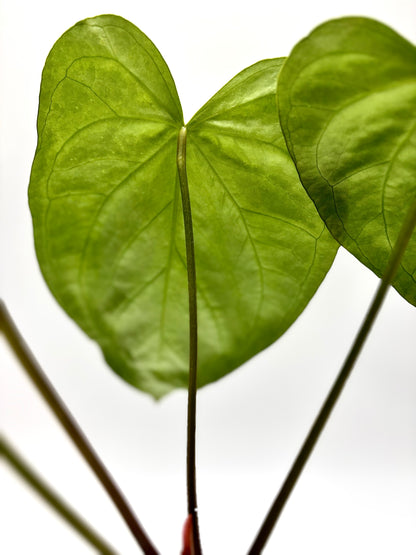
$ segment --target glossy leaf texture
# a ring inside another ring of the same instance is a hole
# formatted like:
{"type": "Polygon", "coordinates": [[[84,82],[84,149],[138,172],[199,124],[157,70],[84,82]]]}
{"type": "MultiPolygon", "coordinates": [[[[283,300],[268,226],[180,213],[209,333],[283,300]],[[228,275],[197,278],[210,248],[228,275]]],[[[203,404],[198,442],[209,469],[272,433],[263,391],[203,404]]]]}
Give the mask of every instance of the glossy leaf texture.
{"type": "MultiPolygon", "coordinates": [[[[380,22],[363,18],[344,18],[324,23],[297,45],[289,57],[279,77],[278,94],[281,122],[288,146],[304,185],[334,237],[378,276],[382,275],[408,209],[416,194],[416,47],[380,22]]],[[[416,306],[416,233],[410,242],[393,284],[400,294],[416,306]]]]}
{"type": "MultiPolygon", "coordinates": [[[[241,72],[213,97],[188,123],[187,162],[195,232],[199,312],[202,329],[200,336],[200,354],[208,359],[215,355],[210,374],[218,378],[229,368],[238,366],[281,336],[303,310],[330,267],[337,247],[300,184],[296,170],[287,150],[278,120],[275,92],[278,74],[284,59],[264,60],[241,72]]],[[[200,367],[201,379],[204,380],[204,370],[200,367]]]]}
{"type": "MultiPolygon", "coordinates": [[[[38,125],[39,142],[34,161],[29,192],[38,259],[48,285],[64,309],[100,345],[110,366],[125,380],[158,398],[177,387],[188,386],[188,302],[184,229],[176,160],[177,135],[184,122],[174,82],[162,57],[148,38],[130,23],[117,16],[100,16],[77,23],[58,40],[47,59],[42,80],[38,125]]],[[[198,382],[200,386],[221,378],[277,339],[291,325],[313,295],[333,261],[337,246],[301,185],[278,124],[275,89],[282,60],[268,60],[244,70],[207,103],[188,125],[187,166],[194,227],[198,300],[199,336],[198,382]]]]}

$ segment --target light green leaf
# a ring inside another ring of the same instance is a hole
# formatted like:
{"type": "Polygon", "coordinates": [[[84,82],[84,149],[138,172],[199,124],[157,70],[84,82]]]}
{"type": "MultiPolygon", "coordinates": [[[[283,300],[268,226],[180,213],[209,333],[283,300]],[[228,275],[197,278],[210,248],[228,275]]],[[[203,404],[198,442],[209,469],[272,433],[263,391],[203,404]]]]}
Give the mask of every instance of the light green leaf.
{"type": "MultiPolygon", "coordinates": [[[[361,261],[381,277],[409,206],[416,194],[416,48],[389,28],[375,21],[362,18],[345,18],[324,23],[295,47],[279,76],[278,95],[282,127],[290,150],[304,185],[335,238],[361,261]]],[[[413,235],[393,285],[410,302],[416,306],[416,235],[413,235]]]]}
{"type": "MultiPolygon", "coordinates": [[[[196,240],[196,258],[201,329],[199,350],[210,360],[210,374],[218,378],[231,368],[238,366],[281,336],[303,310],[329,269],[336,251],[336,246],[301,186],[293,163],[288,153],[278,121],[275,93],[277,77],[284,59],[261,61],[238,74],[200,110],[189,123],[187,154],[190,191],[196,240]]],[[[205,379],[204,367],[200,367],[201,380],[205,379]]]]}
{"type": "MultiPolygon", "coordinates": [[[[78,23],[57,41],[47,60],[42,81],[38,127],[39,142],[31,174],[30,200],[38,259],[46,280],[61,305],[100,346],[111,367],[129,382],[158,398],[176,387],[186,387],[188,378],[188,303],[184,229],[176,162],[177,136],[183,124],[181,108],[170,72],[153,44],[135,26],[116,16],[101,16],[78,23]]],[[[233,79],[194,117],[188,127],[187,166],[194,227],[198,297],[199,339],[198,385],[203,385],[218,379],[276,340],[293,322],[309,301],[332,263],[337,246],[301,186],[278,124],[275,89],[282,60],[259,62],[233,79]]]]}

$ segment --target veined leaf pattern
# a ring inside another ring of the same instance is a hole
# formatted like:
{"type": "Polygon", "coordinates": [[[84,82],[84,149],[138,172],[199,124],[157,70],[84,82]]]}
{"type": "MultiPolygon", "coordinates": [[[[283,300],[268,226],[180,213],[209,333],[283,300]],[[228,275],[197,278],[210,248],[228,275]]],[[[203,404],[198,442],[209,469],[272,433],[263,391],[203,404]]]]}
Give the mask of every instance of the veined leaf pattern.
{"type": "MultiPolygon", "coordinates": [[[[382,275],[409,206],[416,194],[416,48],[385,25],[365,18],[344,18],[324,23],[297,45],[289,57],[279,77],[278,96],[282,126],[289,149],[297,166],[301,180],[335,238],[378,276],[382,275]]],[[[393,285],[404,298],[416,306],[416,234],[409,243],[393,285]]]]}
{"type": "MultiPolygon", "coordinates": [[[[174,83],[163,59],[150,40],[133,25],[117,16],[101,16],[78,23],[57,41],[46,62],[42,82],[38,123],[39,141],[32,170],[29,194],[39,262],[47,283],[64,309],[100,346],[109,365],[128,382],[158,398],[176,387],[186,387],[188,376],[188,302],[183,218],[176,164],[177,137],[184,119],[174,83]]],[[[194,227],[198,298],[199,340],[198,380],[200,386],[221,378],[277,339],[296,319],[318,287],[333,260],[337,247],[301,185],[279,126],[275,95],[277,79],[283,59],[261,61],[236,76],[196,114],[187,127],[187,166],[194,227]]]]}

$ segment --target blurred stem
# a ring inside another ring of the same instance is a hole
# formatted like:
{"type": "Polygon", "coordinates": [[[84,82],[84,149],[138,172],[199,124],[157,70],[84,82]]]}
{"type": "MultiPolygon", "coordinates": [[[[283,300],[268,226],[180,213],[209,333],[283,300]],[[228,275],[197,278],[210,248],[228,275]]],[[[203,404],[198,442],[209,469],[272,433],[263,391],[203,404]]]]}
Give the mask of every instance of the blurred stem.
{"type": "Polygon", "coordinates": [[[185,236],[188,283],[189,309],[189,367],[188,400],[187,447],[187,480],[188,514],[192,516],[192,523],[193,539],[195,555],[202,553],[200,543],[197,508],[195,447],[196,437],[196,405],[197,383],[197,344],[198,340],[197,323],[197,295],[193,229],[191,209],[186,167],[186,144],[187,130],[185,126],[179,130],[177,149],[177,163],[182,201],[185,236]]]}
{"type": "Polygon", "coordinates": [[[393,249],[386,269],[371,305],[341,370],[316,419],[295,461],[266,517],[250,550],[248,555],[257,555],[261,553],[304,467],[311,454],[316,443],[327,422],[360,353],[385,298],[389,286],[398,270],[400,263],[416,224],[416,199],[409,209],[393,249]]]}
{"type": "Polygon", "coordinates": [[[56,493],[52,489],[49,485],[45,483],[41,477],[35,473],[10,444],[5,438],[0,435],[0,456],[4,456],[15,471],[58,513],[71,526],[88,542],[98,550],[98,552],[104,555],[116,555],[116,551],[96,532],[90,526],[84,519],[80,516],[56,493]]]}
{"type": "Polygon", "coordinates": [[[158,555],[157,551],[153,545],[109,472],[89,442],[73,416],[60,397],[39,365],[14,323],[3,301],[0,300],[0,328],[26,372],[49,407],[58,419],[113,501],[136,540],[146,555],[158,555]]]}

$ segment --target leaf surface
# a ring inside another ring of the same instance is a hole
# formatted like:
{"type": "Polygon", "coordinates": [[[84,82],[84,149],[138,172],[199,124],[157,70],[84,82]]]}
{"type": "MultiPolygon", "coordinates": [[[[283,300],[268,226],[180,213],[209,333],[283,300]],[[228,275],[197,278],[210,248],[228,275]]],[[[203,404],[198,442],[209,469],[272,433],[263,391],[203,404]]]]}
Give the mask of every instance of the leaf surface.
{"type": "MultiPolygon", "coordinates": [[[[304,309],[331,265],[337,247],[300,184],[294,165],[288,153],[278,121],[275,92],[278,75],[284,59],[264,60],[241,72],[222,89],[193,117],[188,126],[187,161],[195,231],[197,277],[199,285],[199,318],[204,331],[200,336],[200,351],[214,357],[211,372],[220,376],[229,367],[237,367],[280,337],[304,309]]],[[[200,376],[204,380],[204,370],[200,367],[200,376]]]]}
{"type": "MultiPolygon", "coordinates": [[[[409,206],[416,194],[416,48],[385,25],[372,20],[361,18],[345,18],[324,23],[294,48],[279,77],[278,93],[281,123],[290,150],[304,185],[334,237],[362,262],[380,277],[383,273],[409,206]]],[[[411,240],[393,284],[402,296],[416,306],[416,234],[411,240]]]]}
{"type": "MultiPolygon", "coordinates": [[[[38,123],[39,142],[33,165],[29,192],[38,259],[47,283],[62,306],[101,347],[110,366],[127,381],[158,398],[176,387],[186,387],[188,379],[188,301],[183,218],[176,164],[177,137],[183,123],[180,103],[169,70],[153,44],[133,25],[117,16],[100,16],[75,25],[57,41],[46,62],[42,82],[38,123]]],[[[200,386],[217,380],[277,339],[289,327],[309,301],[331,265],[337,246],[301,186],[278,124],[275,89],[282,60],[269,60],[248,68],[229,83],[203,107],[188,125],[187,166],[194,227],[198,296],[199,346],[198,376],[200,386]]]]}

